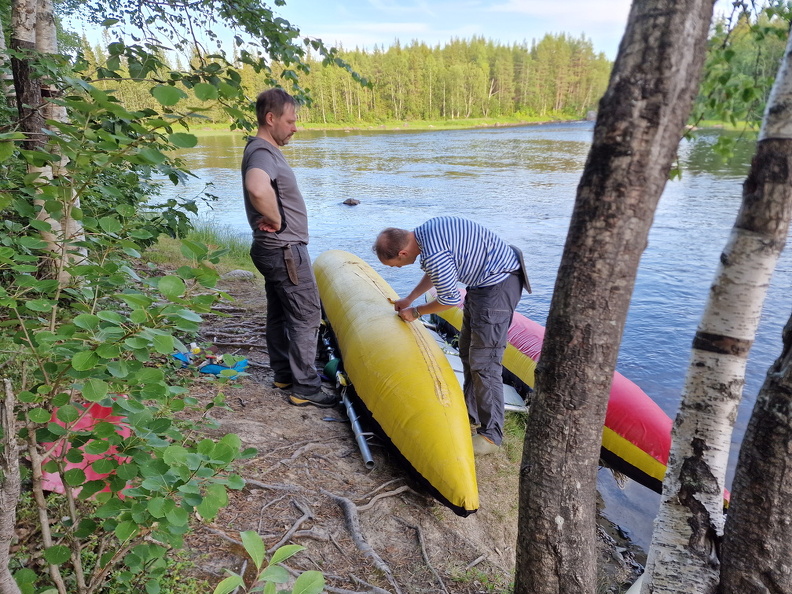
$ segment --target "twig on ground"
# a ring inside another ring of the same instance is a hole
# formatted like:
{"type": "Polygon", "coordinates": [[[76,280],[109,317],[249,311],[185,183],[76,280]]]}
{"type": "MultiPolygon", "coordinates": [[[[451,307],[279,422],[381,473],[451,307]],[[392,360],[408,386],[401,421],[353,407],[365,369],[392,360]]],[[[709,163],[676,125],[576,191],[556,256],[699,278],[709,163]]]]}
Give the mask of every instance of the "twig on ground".
{"type": "Polygon", "coordinates": [[[285,491],[305,491],[305,489],[298,485],[276,484],[268,484],[252,479],[245,479],[247,486],[254,487],[266,490],[285,491]]]}
{"type": "Polygon", "coordinates": [[[313,512],[304,504],[297,500],[292,500],[292,502],[303,514],[284,535],[279,542],[274,545],[267,550],[267,554],[271,554],[281,546],[288,542],[291,537],[306,520],[313,518],[313,512]]]}
{"type": "Polygon", "coordinates": [[[448,594],[448,591],[441,577],[434,568],[429,558],[426,550],[422,531],[420,526],[411,524],[405,520],[397,516],[393,516],[397,521],[410,528],[416,532],[422,555],[424,561],[440,585],[442,591],[448,594]]]}
{"type": "Polygon", "coordinates": [[[263,514],[264,510],[287,497],[287,495],[283,495],[271,500],[264,505],[262,507],[259,513],[259,521],[257,531],[260,532],[261,530],[261,526],[263,519],[263,514]]]}
{"type": "Polygon", "coordinates": [[[481,555],[470,563],[465,567],[465,571],[466,571],[472,568],[480,563],[486,559],[486,555],[481,555]]]}
{"type": "Polygon", "coordinates": [[[233,538],[229,536],[224,532],[220,530],[204,525],[201,525],[203,529],[211,533],[216,535],[229,542],[244,548],[244,546],[242,542],[233,538]]]}
{"type": "Polygon", "coordinates": [[[379,494],[374,497],[366,504],[362,506],[357,507],[358,511],[364,511],[369,509],[373,506],[376,501],[383,498],[392,496],[397,495],[404,492],[408,492],[415,493],[410,487],[405,485],[394,490],[384,493],[379,494]]]}
{"type": "Polygon", "coordinates": [[[374,594],[391,594],[388,591],[373,585],[359,578],[354,575],[350,574],[350,576],[355,583],[365,586],[369,588],[368,592],[374,594]]]}
{"type": "Polygon", "coordinates": [[[379,491],[392,484],[396,482],[399,482],[403,480],[403,478],[400,477],[393,479],[384,483],[375,489],[364,495],[359,498],[359,500],[364,500],[371,496],[375,494],[379,491]]]}

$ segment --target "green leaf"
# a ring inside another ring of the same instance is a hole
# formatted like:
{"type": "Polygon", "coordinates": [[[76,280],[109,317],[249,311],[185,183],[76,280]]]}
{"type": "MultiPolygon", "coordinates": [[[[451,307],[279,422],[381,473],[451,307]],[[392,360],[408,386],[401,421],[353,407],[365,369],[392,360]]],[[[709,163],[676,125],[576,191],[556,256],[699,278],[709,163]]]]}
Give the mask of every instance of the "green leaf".
{"type": "Polygon", "coordinates": [[[84,398],[90,402],[98,402],[104,399],[107,395],[109,391],[109,385],[101,379],[92,378],[87,380],[83,386],[82,394],[84,398]]]}
{"type": "Polygon", "coordinates": [[[154,336],[153,343],[154,348],[157,353],[164,354],[168,355],[174,353],[174,341],[173,336],[169,335],[158,335],[160,334],[154,336]]]}
{"type": "Polygon", "coordinates": [[[43,408],[35,408],[28,411],[28,417],[32,422],[37,423],[45,423],[49,421],[51,417],[51,413],[43,408]]]}
{"type": "Polygon", "coordinates": [[[125,521],[118,524],[115,529],[115,535],[120,541],[124,542],[138,532],[138,527],[136,523],[132,521],[125,521]]]}
{"type": "Polygon", "coordinates": [[[169,134],[169,139],[172,144],[179,148],[192,148],[196,146],[198,142],[196,135],[185,133],[175,133],[170,135],[169,134]]]}
{"type": "Polygon", "coordinates": [[[77,538],[87,538],[93,534],[98,527],[97,523],[93,520],[89,518],[83,518],[79,523],[73,535],[77,538]]]}
{"type": "Polygon", "coordinates": [[[298,545],[284,545],[276,550],[270,560],[270,564],[273,565],[284,561],[292,556],[297,553],[305,549],[305,547],[298,545]]]}
{"type": "Polygon", "coordinates": [[[147,147],[140,150],[138,154],[150,163],[155,164],[159,164],[164,162],[167,158],[163,153],[156,149],[152,147],[147,147]]]}
{"type": "Polygon", "coordinates": [[[78,371],[87,371],[93,368],[98,363],[99,359],[98,355],[93,351],[82,351],[75,354],[72,358],[71,362],[74,369],[78,371]]]}
{"type": "Polygon", "coordinates": [[[53,302],[45,299],[33,299],[25,302],[25,305],[28,310],[39,312],[49,312],[53,306],[53,302]]]}
{"type": "Polygon", "coordinates": [[[81,485],[86,482],[86,477],[85,473],[82,469],[78,468],[73,468],[68,470],[63,473],[63,478],[67,485],[72,487],[76,487],[81,485]]]}
{"type": "Polygon", "coordinates": [[[170,275],[160,279],[158,283],[158,288],[160,292],[166,299],[173,300],[177,299],[186,291],[186,287],[183,281],[178,277],[170,275]]]}
{"type": "Polygon", "coordinates": [[[168,521],[173,524],[177,526],[186,526],[189,518],[188,512],[184,509],[180,507],[178,507],[166,512],[165,516],[168,521]]]}
{"type": "Polygon", "coordinates": [[[72,423],[79,418],[80,414],[76,407],[70,405],[66,405],[58,408],[56,412],[56,417],[65,424],[72,423]]]}
{"type": "Polygon", "coordinates": [[[172,106],[179,102],[181,99],[186,97],[186,94],[182,91],[173,86],[167,85],[159,85],[151,89],[151,93],[159,103],[165,106],[172,106]]]}
{"type": "Polygon", "coordinates": [[[320,571],[309,570],[302,573],[295,582],[292,589],[292,594],[318,594],[323,591],[325,583],[323,575],[320,571]]]}
{"type": "Polygon", "coordinates": [[[260,535],[255,531],[250,530],[240,533],[241,540],[245,549],[250,556],[258,570],[260,570],[264,562],[266,549],[260,535]]]}
{"type": "Polygon", "coordinates": [[[0,162],[7,160],[14,152],[16,147],[14,143],[9,141],[2,141],[0,144],[0,162]]]}
{"type": "Polygon", "coordinates": [[[166,500],[162,497],[155,497],[150,499],[147,505],[148,510],[151,515],[156,518],[163,518],[165,515],[165,508],[166,500]]]}
{"type": "Polygon", "coordinates": [[[118,233],[122,230],[122,225],[116,218],[112,217],[102,217],[99,221],[99,225],[105,232],[113,234],[118,233]]]}
{"type": "MultiPolygon", "coordinates": [[[[98,474],[110,474],[116,467],[115,461],[109,458],[103,458],[98,460],[97,460],[91,464],[91,469],[98,474]]],[[[99,440],[94,440],[89,444],[100,444],[110,447],[106,442],[99,440]]],[[[104,453],[103,451],[98,453],[104,453]]]]}
{"type": "Polygon", "coordinates": [[[107,311],[99,311],[96,315],[102,320],[106,321],[120,325],[124,323],[124,318],[119,314],[115,312],[107,311]]]}
{"type": "Polygon", "coordinates": [[[218,96],[217,88],[209,83],[199,82],[193,88],[196,98],[202,101],[215,100],[218,96]]]}
{"type": "Polygon", "coordinates": [[[291,576],[284,568],[278,565],[269,564],[260,574],[260,579],[268,582],[281,583],[285,583],[290,580],[291,576]]]}
{"type": "Polygon", "coordinates": [[[164,450],[163,457],[163,461],[170,466],[185,466],[188,453],[188,450],[182,446],[178,445],[171,445],[164,450]]]}
{"type": "Polygon", "coordinates": [[[70,549],[64,545],[56,545],[49,548],[44,551],[44,557],[47,562],[54,565],[59,565],[69,560],[71,553],[70,549]]]}
{"type": "Polygon", "coordinates": [[[233,575],[228,577],[223,580],[218,584],[212,594],[228,594],[233,591],[237,588],[244,585],[243,579],[238,575],[233,575]]]}
{"type": "Polygon", "coordinates": [[[73,322],[77,327],[85,329],[90,330],[96,329],[99,325],[100,319],[98,316],[90,314],[80,314],[74,318],[73,322]]]}

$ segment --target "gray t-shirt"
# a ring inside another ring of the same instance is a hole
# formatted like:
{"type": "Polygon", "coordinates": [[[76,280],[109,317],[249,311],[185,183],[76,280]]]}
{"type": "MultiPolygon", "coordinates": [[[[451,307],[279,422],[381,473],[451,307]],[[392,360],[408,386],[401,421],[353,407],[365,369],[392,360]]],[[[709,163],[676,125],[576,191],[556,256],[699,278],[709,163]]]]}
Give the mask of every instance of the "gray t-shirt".
{"type": "Polygon", "coordinates": [[[293,172],[279,149],[264,139],[250,136],[245,149],[241,166],[244,202],[247,218],[253,232],[254,241],[266,247],[277,248],[290,244],[301,243],[307,244],[309,238],[306,206],[293,172]],[[266,172],[272,181],[277,195],[282,218],[286,225],[282,230],[276,233],[258,230],[257,225],[260,215],[252,206],[244,181],[247,171],[252,168],[257,168],[266,172]]]}

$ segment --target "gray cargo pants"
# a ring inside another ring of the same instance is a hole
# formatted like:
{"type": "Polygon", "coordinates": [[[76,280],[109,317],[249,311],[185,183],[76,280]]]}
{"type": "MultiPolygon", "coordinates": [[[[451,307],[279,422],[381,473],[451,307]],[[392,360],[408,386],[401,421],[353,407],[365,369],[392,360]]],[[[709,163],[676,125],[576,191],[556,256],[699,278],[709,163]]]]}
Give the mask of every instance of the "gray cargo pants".
{"type": "Polygon", "coordinates": [[[481,425],[477,432],[500,446],[502,441],[505,410],[504,403],[502,373],[502,358],[507,342],[508,331],[514,311],[520,299],[522,290],[522,276],[519,272],[510,275],[505,281],[493,286],[467,289],[465,300],[463,321],[459,342],[459,352],[463,364],[464,380],[464,394],[470,422],[481,425]]]}
{"type": "Polygon", "coordinates": [[[297,244],[283,248],[265,248],[254,243],[249,254],[255,266],[264,277],[267,306],[266,339],[274,381],[293,384],[292,391],[298,394],[312,394],[321,388],[321,380],[315,367],[318,333],[321,316],[320,299],[307,248],[305,244],[297,244]]]}

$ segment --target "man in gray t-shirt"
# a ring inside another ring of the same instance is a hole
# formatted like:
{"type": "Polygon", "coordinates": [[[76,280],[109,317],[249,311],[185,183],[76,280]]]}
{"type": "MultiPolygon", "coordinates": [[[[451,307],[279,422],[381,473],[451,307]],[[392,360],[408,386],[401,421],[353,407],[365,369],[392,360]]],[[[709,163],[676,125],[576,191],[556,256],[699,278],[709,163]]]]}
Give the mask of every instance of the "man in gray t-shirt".
{"type": "Polygon", "coordinates": [[[250,254],[254,264],[264,277],[267,302],[266,338],[275,387],[290,390],[289,402],[297,406],[310,405],[329,408],[337,402],[337,397],[324,391],[315,367],[318,331],[321,315],[319,295],[307,248],[308,239],[307,210],[292,170],[278,147],[285,146],[296,131],[296,100],[281,89],[271,89],[260,94],[256,104],[258,130],[256,135],[248,138],[241,165],[245,211],[254,236],[250,254]]]}

